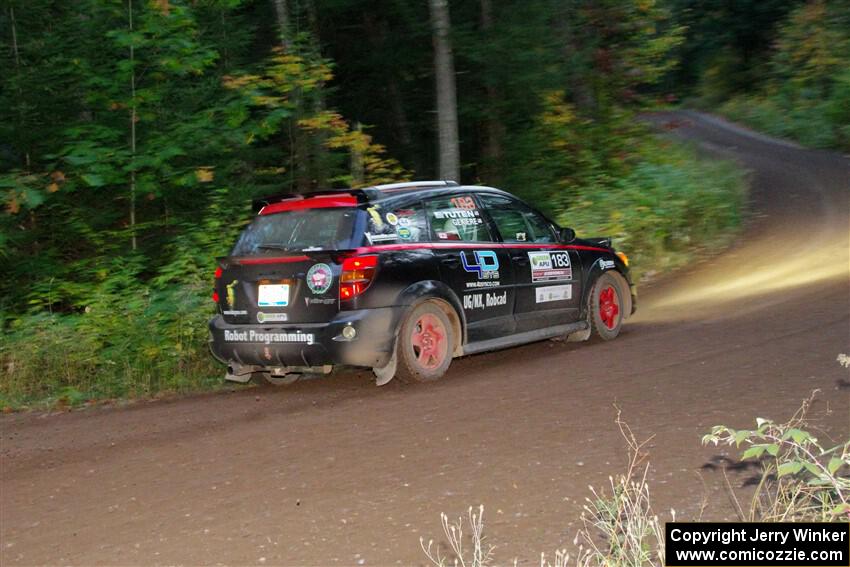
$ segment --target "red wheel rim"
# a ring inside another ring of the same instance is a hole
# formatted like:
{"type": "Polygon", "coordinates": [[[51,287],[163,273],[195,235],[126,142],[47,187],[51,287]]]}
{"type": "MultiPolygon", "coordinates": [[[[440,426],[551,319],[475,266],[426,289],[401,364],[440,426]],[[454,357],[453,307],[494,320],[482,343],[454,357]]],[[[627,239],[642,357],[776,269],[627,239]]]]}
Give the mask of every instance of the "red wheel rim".
{"type": "Polygon", "coordinates": [[[411,334],[411,342],[417,362],[423,369],[434,369],[441,366],[447,355],[447,346],[446,330],[443,324],[435,315],[426,313],[420,316],[414,325],[411,334]]]}
{"type": "Polygon", "coordinates": [[[608,285],[601,290],[599,297],[599,302],[598,306],[600,319],[607,329],[612,330],[616,327],[620,310],[620,305],[618,295],[616,290],[612,285],[608,285]]]}

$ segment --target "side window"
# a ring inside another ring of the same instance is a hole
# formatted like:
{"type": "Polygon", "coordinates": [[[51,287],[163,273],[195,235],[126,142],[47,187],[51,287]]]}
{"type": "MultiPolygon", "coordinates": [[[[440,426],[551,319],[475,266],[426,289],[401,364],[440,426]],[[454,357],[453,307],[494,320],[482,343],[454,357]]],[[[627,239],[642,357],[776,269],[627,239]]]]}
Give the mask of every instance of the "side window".
{"type": "Polygon", "coordinates": [[[557,242],[552,226],[541,214],[529,209],[523,213],[526,221],[529,225],[531,229],[533,243],[552,243],[557,242]]]}
{"type": "Polygon", "coordinates": [[[427,214],[431,230],[431,238],[437,242],[453,241],[472,242],[493,242],[492,238],[482,216],[475,199],[470,195],[458,195],[433,199],[426,203],[427,214]]]}
{"type": "Polygon", "coordinates": [[[378,205],[367,208],[367,219],[366,244],[421,242],[427,242],[429,238],[424,211],[420,203],[415,203],[409,206],[401,207],[383,207],[378,205]]]}
{"type": "Polygon", "coordinates": [[[555,242],[554,234],[550,223],[543,217],[520,202],[506,197],[495,195],[480,195],[481,200],[487,212],[493,220],[504,242],[509,243],[525,242],[544,243],[550,243],[555,242]]]}

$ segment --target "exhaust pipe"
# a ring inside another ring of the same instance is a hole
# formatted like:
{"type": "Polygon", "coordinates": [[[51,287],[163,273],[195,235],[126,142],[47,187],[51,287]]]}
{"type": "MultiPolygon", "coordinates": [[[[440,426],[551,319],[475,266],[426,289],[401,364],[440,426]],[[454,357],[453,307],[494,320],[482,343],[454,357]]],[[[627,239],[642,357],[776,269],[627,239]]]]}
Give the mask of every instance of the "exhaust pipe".
{"type": "Polygon", "coordinates": [[[250,381],[252,372],[254,372],[253,366],[247,365],[243,365],[232,361],[228,363],[227,370],[225,377],[225,380],[241,383],[246,383],[250,381]]]}

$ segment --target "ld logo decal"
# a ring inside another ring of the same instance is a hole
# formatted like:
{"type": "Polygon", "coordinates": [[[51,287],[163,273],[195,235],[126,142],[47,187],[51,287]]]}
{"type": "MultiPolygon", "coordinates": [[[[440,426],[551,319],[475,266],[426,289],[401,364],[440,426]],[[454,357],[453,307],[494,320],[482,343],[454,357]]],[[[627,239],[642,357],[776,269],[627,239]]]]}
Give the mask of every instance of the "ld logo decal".
{"type": "Polygon", "coordinates": [[[498,258],[495,252],[491,251],[474,251],[474,263],[470,262],[465,252],[461,250],[461,258],[463,267],[466,272],[477,274],[478,279],[497,279],[499,276],[498,272],[499,266],[498,258]]]}

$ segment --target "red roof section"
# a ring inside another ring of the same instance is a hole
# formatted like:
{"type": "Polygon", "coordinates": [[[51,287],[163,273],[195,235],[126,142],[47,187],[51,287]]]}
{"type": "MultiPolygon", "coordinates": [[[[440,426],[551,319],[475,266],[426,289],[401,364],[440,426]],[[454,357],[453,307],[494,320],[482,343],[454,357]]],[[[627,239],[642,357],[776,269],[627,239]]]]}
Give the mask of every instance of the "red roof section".
{"type": "Polygon", "coordinates": [[[337,194],[320,195],[312,197],[301,197],[290,199],[265,206],[258,214],[265,215],[295,210],[300,210],[318,208],[352,207],[358,204],[357,198],[350,194],[341,193],[337,194]]]}

